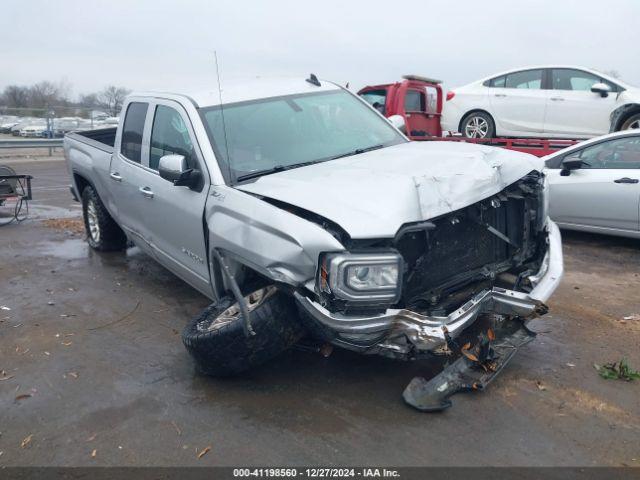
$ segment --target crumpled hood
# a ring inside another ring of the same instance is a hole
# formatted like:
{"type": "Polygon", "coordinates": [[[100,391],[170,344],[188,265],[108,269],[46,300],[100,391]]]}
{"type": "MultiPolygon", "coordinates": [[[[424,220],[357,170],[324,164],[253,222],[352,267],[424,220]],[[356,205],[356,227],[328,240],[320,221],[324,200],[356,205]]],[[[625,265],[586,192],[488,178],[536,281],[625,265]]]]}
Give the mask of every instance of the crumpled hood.
{"type": "Polygon", "coordinates": [[[335,222],[356,239],[393,237],[403,224],[430,219],[462,208],[495,194],[533,170],[542,170],[543,163],[534,156],[500,148],[455,142],[430,142],[406,143],[349,157],[260,177],[254,182],[236,186],[240,190],[275,199],[311,211],[335,222]]]}

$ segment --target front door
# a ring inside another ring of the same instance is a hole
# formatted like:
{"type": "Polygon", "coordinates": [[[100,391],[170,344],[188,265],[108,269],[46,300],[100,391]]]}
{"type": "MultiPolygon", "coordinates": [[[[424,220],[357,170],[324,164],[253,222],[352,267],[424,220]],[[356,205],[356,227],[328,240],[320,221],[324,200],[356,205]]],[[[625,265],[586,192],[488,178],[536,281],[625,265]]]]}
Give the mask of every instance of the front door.
{"type": "MultiPolygon", "coordinates": [[[[126,218],[123,225],[141,247],[149,252],[163,265],[206,295],[212,294],[207,258],[203,217],[208,193],[209,179],[205,163],[199,150],[186,112],[175,102],[155,99],[149,106],[143,133],[135,139],[142,138],[140,147],[130,148],[125,128],[122,141],[125,157],[112,161],[112,169],[122,177],[117,183],[120,187],[123,197],[116,200],[121,218],[126,218]],[[176,186],[159,176],[158,169],[160,157],[171,154],[184,155],[189,166],[202,172],[202,183],[195,188],[176,186]],[[133,153],[134,148],[140,153],[139,157],[133,153]],[[134,156],[139,161],[131,161],[130,156],[134,156]]],[[[128,120],[125,116],[125,127],[128,120]]]]}
{"type": "MultiPolygon", "coordinates": [[[[599,93],[591,92],[591,88],[594,84],[604,82],[600,78],[588,72],[574,69],[551,69],[551,87],[545,123],[545,133],[556,136],[577,137],[604,135],[609,132],[610,124],[610,114],[615,109],[617,92],[613,91],[603,98],[599,93]]],[[[617,86],[607,81],[614,91],[617,86]]]]}
{"type": "Polygon", "coordinates": [[[639,211],[640,207],[640,136],[635,135],[611,139],[572,153],[571,156],[578,156],[585,162],[582,168],[572,171],[566,176],[561,175],[561,168],[548,169],[550,188],[550,215],[558,223],[600,227],[636,232],[640,227],[639,211]]]}

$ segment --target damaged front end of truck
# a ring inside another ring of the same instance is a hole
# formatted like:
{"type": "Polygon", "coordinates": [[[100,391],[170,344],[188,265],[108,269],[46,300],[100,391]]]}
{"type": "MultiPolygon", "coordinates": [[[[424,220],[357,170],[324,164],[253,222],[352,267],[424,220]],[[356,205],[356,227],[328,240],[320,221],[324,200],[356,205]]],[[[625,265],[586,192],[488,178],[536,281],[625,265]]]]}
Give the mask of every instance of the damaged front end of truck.
{"type": "Polygon", "coordinates": [[[441,373],[429,381],[419,378],[414,379],[404,392],[405,401],[416,408],[427,411],[441,410],[450,406],[449,396],[461,390],[479,390],[488,384],[519,348],[533,339],[534,335],[526,326],[526,322],[548,311],[545,303],[562,275],[562,257],[559,231],[555,225],[547,220],[543,174],[535,171],[496,194],[469,206],[427,221],[404,225],[393,239],[374,241],[343,240],[350,254],[326,254],[321,258],[317,278],[317,299],[298,290],[294,294],[308,328],[318,336],[336,345],[365,354],[378,354],[397,359],[410,360],[440,357],[454,360],[441,373]],[[338,276],[345,276],[355,255],[365,259],[374,252],[392,252],[388,257],[372,256],[377,261],[397,263],[400,278],[395,293],[376,301],[360,302],[356,289],[342,284],[338,276]]]}
{"type": "MultiPolygon", "coordinates": [[[[405,144],[368,153],[338,164],[326,163],[269,176],[216,193],[207,213],[211,247],[221,250],[241,283],[246,270],[254,272],[291,300],[297,321],[312,338],[360,353],[380,355],[399,360],[443,360],[447,364],[442,372],[430,380],[415,378],[404,391],[404,399],[410,405],[423,411],[437,411],[449,407],[451,394],[464,390],[482,390],[517,351],[534,337],[526,323],[547,311],[546,302],[559,283],[563,272],[561,238],[557,227],[548,217],[546,182],[538,161],[529,155],[470,145],[405,144]]],[[[222,278],[220,291],[230,290],[222,278]]]]}

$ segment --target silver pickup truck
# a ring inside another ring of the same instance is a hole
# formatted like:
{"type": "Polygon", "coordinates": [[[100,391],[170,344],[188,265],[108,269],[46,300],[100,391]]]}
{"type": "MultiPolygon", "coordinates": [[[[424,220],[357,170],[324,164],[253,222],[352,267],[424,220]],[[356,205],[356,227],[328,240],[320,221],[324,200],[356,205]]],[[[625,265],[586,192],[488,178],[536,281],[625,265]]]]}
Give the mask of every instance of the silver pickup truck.
{"type": "Polygon", "coordinates": [[[491,147],[451,142],[410,142],[400,131],[402,119],[387,120],[354,93],[312,76],[308,79],[262,81],[196,94],[138,93],[126,99],[118,128],[68,134],[64,142],[74,197],[81,201],[89,245],[98,251],[121,250],[133,243],[214,302],[183,330],[184,344],[203,373],[220,376],[236,374],[268,360],[306,336],[318,342],[401,360],[444,359],[446,367],[433,379],[414,378],[404,391],[404,401],[424,411],[442,410],[451,404],[449,397],[459,390],[482,389],[533,334],[526,326],[527,321],[546,312],[545,303],[559,283],[563,270],[560,233],[547,214],[547,189],[541,162],[533,156],[491,147]]]}

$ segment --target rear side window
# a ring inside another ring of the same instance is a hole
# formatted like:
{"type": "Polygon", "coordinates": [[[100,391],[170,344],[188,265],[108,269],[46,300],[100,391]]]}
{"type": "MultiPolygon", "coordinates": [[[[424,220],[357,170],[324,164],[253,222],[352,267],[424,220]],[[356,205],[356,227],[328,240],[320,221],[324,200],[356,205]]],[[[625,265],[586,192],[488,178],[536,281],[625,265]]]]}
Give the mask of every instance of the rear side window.
{"type": "Polygon", "coordinates": [[[123,127],[121,146],[121,152],[123,156],[132,161],[137,163],[141,163],[141,158],[142,140],[148,105],[147,103],[133,102],[128,106],[123,127]]]}
{"type": "Polygon", "coordinates": [[[159,104],[156,109],[151,135],[151,145],[149,163],[149,168],[157,170],[159,161],[162,156],[174,154],[183,155],[186,159],[188,165],[192,168],[196,167],[195,162],[193,145],[191,141],[189,131],[180,114],[173,108],[159,104]]]}
{"type": "Polygon", "coordinates": [[[382,114],[385,115],[386,90],[372,90],[364,92],[361,96],[364,99],[375,108],[382,114]]]}
{"type": "Polygon", "coordinates": [[[420,112],[425,111],[424,99],[424,95],[420,91],[412,90],[408,90],[405,97],[405,111],[410,112],[420,112]]]}
{"type": "Polygon", "coordinates": [[[541,89],[542,87],[543,70],[527,70],[525,71],[515,72],[507,75],[505,85],[506,88],[526,89],[541,89]]]}
{"type": "Polygon", "coordinates": [[[502,76],[491,79],[487,85],[493,88],[504,88],[505,86],[506,76],[502,76]]]}

